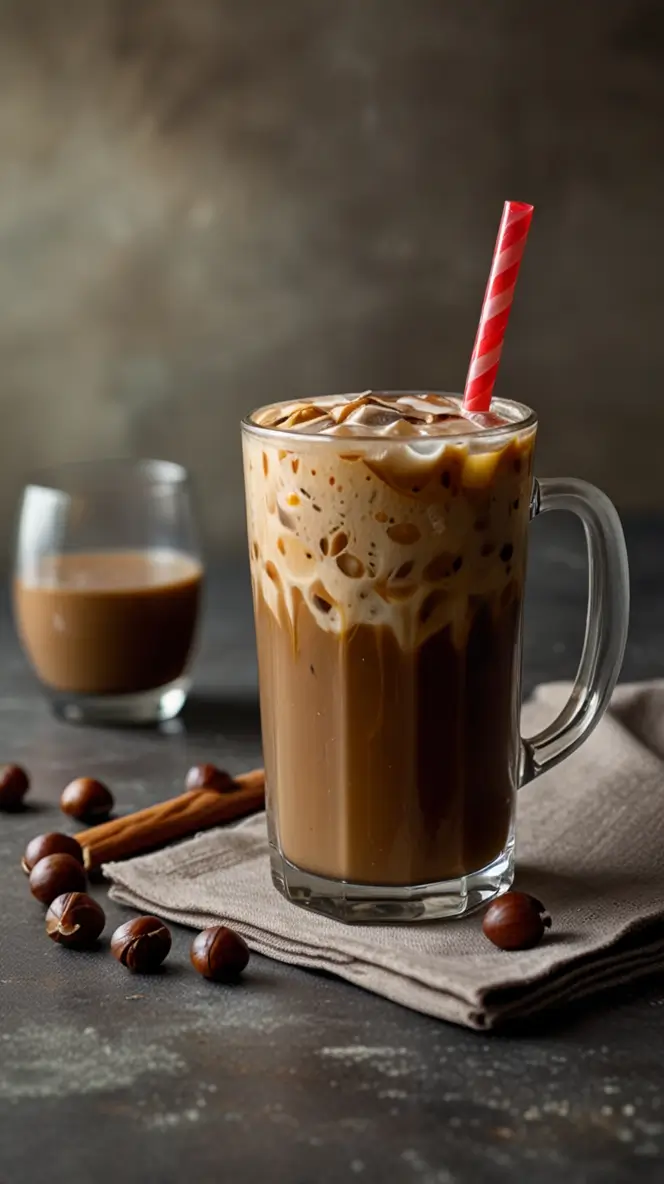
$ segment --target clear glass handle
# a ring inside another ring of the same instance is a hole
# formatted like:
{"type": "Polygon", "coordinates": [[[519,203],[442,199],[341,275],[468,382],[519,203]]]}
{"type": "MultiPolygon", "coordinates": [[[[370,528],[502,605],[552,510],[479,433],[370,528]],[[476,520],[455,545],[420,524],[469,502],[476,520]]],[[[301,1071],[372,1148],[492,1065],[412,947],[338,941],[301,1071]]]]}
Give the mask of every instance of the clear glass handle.
{"type": "Polygon", "coordinates": [[[521,784],[526,783],[555,765],[574,751],[588,737],[603,715],[620,672],[627,636],[629,612],[629,579],[627,555],[623,531],[617,512],[607,496],[591,484],[578,479],[553,478],[535,482],[530,517],[551,510],[566,510],[576,514],[582,520],[588,549],[589,585],[586,627],[581,659],[570,698],[556,719],[538,734],[523,740],[524,757],[521,784]]]}

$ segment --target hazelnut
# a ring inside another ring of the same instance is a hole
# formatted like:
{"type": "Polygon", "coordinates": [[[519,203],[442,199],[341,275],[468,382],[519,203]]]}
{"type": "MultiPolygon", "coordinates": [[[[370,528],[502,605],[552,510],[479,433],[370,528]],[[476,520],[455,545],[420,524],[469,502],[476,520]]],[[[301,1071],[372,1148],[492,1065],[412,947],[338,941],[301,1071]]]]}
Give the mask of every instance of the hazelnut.
{"type": "Polygon", "coordinates": [[[76,891],[60,895],[53,900],[46,914],[46,931],[49,937],[60,944],[74,948],[80,948],[91,945],[95,942],[103,930],[106,920],[104,912],[98,903],[85,893],[76,891]]]}
{"type": "Polygon", "coordinates": [[[503,950],[524,950],[536,946],[540,941],[546,928],[551,927],[551,918],[546,913],[545,906],[535,898],[527,894],[519,892],[509,892],[492,902],[487,909],[484,916],[482,928],[485,935],[493,944],[503,950]]]}
{"type": "Polygon", "coordinates": [[[82,865],[84,861],[82,848],[75,838],[58,832],[53,832],[37,836],[28,843],[22,861],[21,865],[26,874],[30,873],[32,869],[39,861],[47,856],[55,854],[69,854],[82,865]]]}
{"type": "Polygon", "coordinates": [[[30,783],[28,775],[19,765],[5,765],[0,767],[0,810],[10,811],[19,809],[28,790],[30,783]]]}
{"type": "Polygon", "coordinates": [[[71,855],[62,853],[47,856],[35,864],[30,872],[29,883],[32,894],[43,904],[48,905],[57,897],[63,894],[83,891],[86,886],[86,875],[81,863],[71,855]]]}
{"type": "Polygon", "coordinates": [[[237,979],[247,965],[250,955],[247,944],[241,936],[231,929],[224,926],[214,926],[204,930],[197,935],[192,944],[190,956],[193,965],[200,974],[211,980],[219,982],[229,982],[237,979]]]}
{"type": "Polygon", "coordinates": [[[114,932],[111,939],[111,951],[118,960],[131,971],[138,973],[152,973],[158,969],[170,951],[171,945],[171,935],[169,930],[159,919],[149,916],[141,916],[125,923],[114,932]]]}
{"type": "Polygon", "coordinates": [[[202,789],[212,789],[222,793],[231,792],[237,788],[236,784],[227,772],[220,769],[211,763],[193,766],[186,775],[185,786],[187,791],[202,789]]]}
{"type": "Polygon", "coordinates": [[[83,777],[72,781],[63,791],[60,801],[60,808],[64,813],[84,822],[96,822],[105,819],[113,808],[114,802],[112,794],[104,784],[93,778],[83,777]]]}

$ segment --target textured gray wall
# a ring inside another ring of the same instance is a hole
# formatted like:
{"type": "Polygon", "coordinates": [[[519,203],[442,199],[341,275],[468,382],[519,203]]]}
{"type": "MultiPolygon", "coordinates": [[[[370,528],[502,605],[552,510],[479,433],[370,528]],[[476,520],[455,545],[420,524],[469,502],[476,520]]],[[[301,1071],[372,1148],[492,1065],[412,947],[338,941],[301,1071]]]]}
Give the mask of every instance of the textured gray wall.
{"type": "Polygon", "coordinates": [[[462,386],[503,197],[532,200],[537,208],[500,377],[500,392],[532,403],[542,416],[539,470],[575,472],[602,483],[622,505],[661,504],[663,419],[662,220],[664,168],[664,6],[660,0],[462,0],[0,0],[0,393],[5,430],[0,482],[0,534],[7,539],[15,495],[30,468],[48,461],[131,452],[177,458],[193,468],[201,487],[208,538],[236,544],[244,532],[237,422],[241,412],[268,399],[374,386],[462,386]]]}

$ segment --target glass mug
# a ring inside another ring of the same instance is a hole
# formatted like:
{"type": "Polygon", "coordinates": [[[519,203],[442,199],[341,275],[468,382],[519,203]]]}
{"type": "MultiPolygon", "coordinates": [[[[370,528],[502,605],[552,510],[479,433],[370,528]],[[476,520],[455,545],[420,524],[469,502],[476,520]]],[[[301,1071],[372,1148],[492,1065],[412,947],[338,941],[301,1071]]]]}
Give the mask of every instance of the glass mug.
{"type": "Polygon", "coordinates": [[[74,463],[51,470],[24,490],[19,512],[13,591],[15,621],[23,647],[56,713],[73,722],[145,724],[172,718],[182,709],[190,683],[189,673],[199,611],[203,575],[187,473],[179,464],[150,460],[111,460],[74,463]]]}
{"type": "Polygon", "coordinates": [[[279,891],[293,902],[344,921],[402,921],[462,916],[510,888],[514,873],[516,790],[575,751],[602,717],[618,675],[626,642],[629,588],[626,550],[619,518],[607,496],[577,479],[533,480],[532,468],[537,422],[533,410],[512,401],[494,400],[491,408],[508,421],[506,426],[442,438],[318,435],[260,425],[267,409],[254,412],[243,424],[245,479],[257,639],[272,878],[279,891]],[[573,691],[560,716],[537,736],[523,739],[519,734],[523,599],[529,519],[550,509],[572,510],[583,522],[589,557],[589,596],[585,642],[573,691]]]}

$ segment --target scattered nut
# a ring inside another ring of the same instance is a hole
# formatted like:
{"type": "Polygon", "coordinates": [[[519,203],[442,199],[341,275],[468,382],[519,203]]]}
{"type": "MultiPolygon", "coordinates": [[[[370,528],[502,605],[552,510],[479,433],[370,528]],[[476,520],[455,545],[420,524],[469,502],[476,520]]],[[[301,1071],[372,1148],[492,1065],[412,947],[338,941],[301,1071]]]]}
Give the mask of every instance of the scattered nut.
{"type": "Polygon", "coordinates": [[[10,811],[19,809],[29,788],[30,782],[27,773],[18,765],[5,765],[0,767],[0,810],[10,811]]]}
{"type": "Polygon", "coordinates": [[[55,854],[69,854],[82,865],[83,861],[83,853],[80,845],[74,837],[57,832],[53,832],[36,836],[27,845],[21,864],[23,871],[29,874],[34,866],[41,860],[47,856],[55,854]]]}
{"type": "Polygon", "coordinates": [[[492,902],[486,910],[482,927],[485,936],[495,945],[503,950],[524,950],[536,946],[540,941],[546,928],[551,927],[551,918],[546,913],[545,906],[535,898],[527,894],[519,892],[509,892],[492,902]]]}
{"type": "Polygon", "coordinates": [[[32,894],[45,905],[50,905],[53,900],[65,893],[83,892],[86,886],[86,877],[83,867],[72,855],[61,853],[47,856],[35,864],[30,873],[29,883],[32,894]]]}
{"type": "Polygon", "coordinates": [[[157,970],[169,953],[171,946],[171,935],[169,930],[159,919],[149,916],[141,916],[125,923],[114,932],[111,939],[111,951],[118,960],[131,971],[138,973],[151,973],[157,970]]]}
{"type": "Polygon", "coordinates": [[[46,931],[49,937],[60,944],[73,948],[80,948],[91,945],[95,942],[103,930],[106,920],[104,912],[98,903],[85,893],[76,891],[60,895],[53,900],[46,914],[46,931]]]}
{"type": "Polygon", "coordinates": [[[250,955],[247,944],[241,936],[231,929],[224,926],[214,926],[204,930],[197,935],[193,942],[190,955],[193,966],[203,976],[216,982],[229,982],[237,979],[247,965],[250,955]]]}
{"type": "Polygon", "coordinates": [[[211,763],[193,766],[186,775],[185,786],[187,791],[205,788],[212,789],[222,793],[231,792],[236,788],[236,784],[227,772],[220,769],[211,763]]]}
{"type": "Polygon", "coordinates": [[[64,789],[60,801],[60,808],[66,814],[84,822],[97,822],[106,818],[112,809],[114,804],[113,796],[107,787],[96,779],[85,777],[74,780],[64,789]]]}

